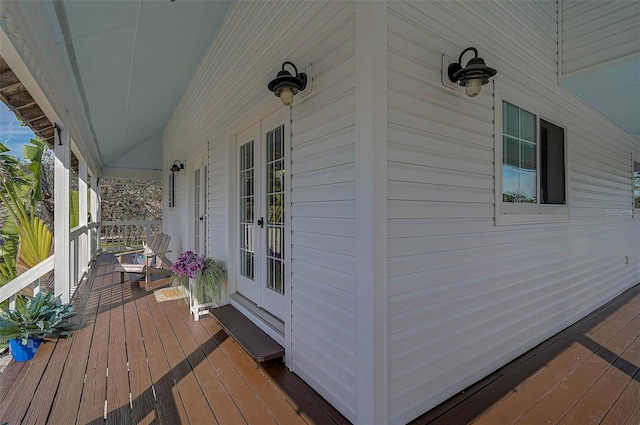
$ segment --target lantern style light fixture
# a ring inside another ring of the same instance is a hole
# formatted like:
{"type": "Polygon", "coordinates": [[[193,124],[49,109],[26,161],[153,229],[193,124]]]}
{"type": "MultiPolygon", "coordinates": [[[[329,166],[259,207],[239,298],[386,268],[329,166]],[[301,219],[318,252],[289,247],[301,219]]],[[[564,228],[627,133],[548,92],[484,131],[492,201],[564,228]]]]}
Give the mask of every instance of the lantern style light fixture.
{"type": "Polygon", "coordinates": [[[268,89],[274,93],[274,95],[280,97],[282,104],[286,106],[292,105],[294,101],[294,95],[306,88],[308,78],[306,73],[298,73],[297,67],[291,62],[285,61],[282,65],[281,71],[279,71],[275,79],[269,82],[268,89]],[[285,65],[290,65],[294,70],[295,76],[285,69],[285,65]]]}
{"type": "Polygon", "coordinates": [[[180,172],[180,170],[184,169],[184,164],[179,161],[180,160],[175,160],[171,168],[170,169],[171,172],[176,173],[176,172],[180,172]]]}
{"type": "Polygon", "coordinates": [[[481,91],[482,86],[488,83],[490,78],[496,75],[497,70],[487,66],[482,58],[478,57],[478,50],[472,46],[463,50],[459,58],[458,63],[451,63],[448,68],[448,76],[451,81],[465,87],[465,94],[470,97],[476,97],[481,91]],[[469,51],[474,52],[474,57],[470,59],[464,69],[461,64],[464,54],[469,51]]]}

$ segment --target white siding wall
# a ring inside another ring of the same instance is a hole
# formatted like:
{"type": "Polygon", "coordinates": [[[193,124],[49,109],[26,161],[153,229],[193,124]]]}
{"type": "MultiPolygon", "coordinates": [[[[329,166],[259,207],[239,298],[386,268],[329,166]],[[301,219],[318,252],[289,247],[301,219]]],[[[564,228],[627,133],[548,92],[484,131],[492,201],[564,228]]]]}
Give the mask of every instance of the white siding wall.
{"type": "Polygon", "coordinates": [[[631,56],[637,56],[640,37],[640,3],[636,1],[600,1],[562,0],[562,41],[563,75],[593,66],[631,56]]]}
{"type": "Polygon", "coordinates": [[[639,150],[638,142],[556,83],[556,2],[502,2],[432,1],[407,3],[389,2],[389,142],[388,146],[390,411],[393,424],[407,422],[519,355],[640,281],[640,222],[628,216],[606,216],[605,209],[631,209],[631,152],[639,150]],[[568,127],[570,221],[565,223],[503,226],[494,226],[494,135],[493,84],[488,84],[478,98],[466,98],[463,90],[452,91],[440,83],[441,54],[456,57],[467,46],[475,46],[489,65],[498,69],[498,82],[552,111],[549,119],[558,119],[568,127]]]}
{"type": "Polygon", "coordinates": [[[355,382],[355,180],[354,20],[352,4],[342,4],[342,9],[318,38],[318,45],[313,51],[314,81],[313,94],[293,108],[292,125],[292,274],[293,369],[306,380],[318,387],[332,390],[320,392],[349,418],[354,419],[356,402],[355,382]]]}
{"type": "MultiPolygon", "coordinates": [[[[351,420],[355,417],[355,287],[355,237],[354,33],[353,2],[236,2],[165,131],[164,160],[166,170],[175,159],[188,159],[189,152],[201,149],[209,140],[209,246],[211,254],[227,260],[235,254],[228,252],[228,187],[228,146],[229,126],[239,126],[245,116],[247,126],[281,107],[280,102],[265,88],[286,59],[301,67],[313,62],[314,72],[313,92],[303,99],[297,98],[292,111],[292,194],[292,368],[351,420]]],[[[176,210],[164,212],[164,227],[172,236],[173,251],[186,240],[186,176],[179,175],[176,182],[176,210]]]]}

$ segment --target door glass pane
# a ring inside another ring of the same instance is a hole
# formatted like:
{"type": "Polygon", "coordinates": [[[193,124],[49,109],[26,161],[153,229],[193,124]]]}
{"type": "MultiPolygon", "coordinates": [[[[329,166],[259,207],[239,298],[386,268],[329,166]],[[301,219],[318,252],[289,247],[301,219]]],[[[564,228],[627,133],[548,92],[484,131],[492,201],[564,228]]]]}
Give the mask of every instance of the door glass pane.
{"type": "Polygon", "coordinates": [[[537,203],[537,152],[536,115],[503,101],[503,137],[502,182],[503,202],[528,203],[537,203]]]}
{"type": "Polygon", "coordinates": [[[281,126],[266,134],[267,146],[266,184],[267,218],[266,228],[267,282],[266,287],[283,295],[284,292],[284,248],[285,244],[284,235],[284,173],[284,128],[281,126]]]}
{"type": "Polygon", "coordinates": [[[254,239],[254,211],[255,199],[253,183],[254,181],[254,169],[253,158],[254,142],[250,141],[240,147],[240,165],[239,170],[240,174],[239,178],[240,184],[240,209],[239,213],[240,223],[240,272],[242,276],[252,280],[254,279],[254,258],[255,254],[254,239]]]}
{"type": "Polygon", "coordinates": [[[196,169],[194,173],[194,249],[199,252],[201,248],[200,242],[200,224],[201,226],[200,215],[201,202],[200,199],[200,169],[196,169]]]}
{"type": "MultiPolygon", "coordinates": [[[[207,198],[208,194],[207,191],[208,169],[206,165],[204,168],[203,182],[202,183],[203,189],[202,194],[203,192],[203,210],[204,220],[202,225],[203,227],[203,236],[206,241],[207,233],[207,212],[208,214],[207,207],[207,198]]],[[[207,254],[207,243],[204,243],[203,254],[206,258],[207,254]]]]}
{"type": "Polygon", "coordinates": [[[640,215],[640,162],[634,162],[634,175],[633,173],[634,179],[634,207],[636,210],[636,215],[640,215]]]}

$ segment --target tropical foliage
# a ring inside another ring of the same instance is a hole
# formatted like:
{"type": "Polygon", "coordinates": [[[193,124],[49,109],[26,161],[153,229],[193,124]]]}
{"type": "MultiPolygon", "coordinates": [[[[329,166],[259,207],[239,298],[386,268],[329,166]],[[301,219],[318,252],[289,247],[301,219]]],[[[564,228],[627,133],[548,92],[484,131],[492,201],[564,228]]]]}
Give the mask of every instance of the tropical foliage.
{"type": "Polygon", "coordinates": [[[36,213],[37,203],[43,200],[42,187],[42,161],[45,149],[45,143],[39,139],[31,139],[30,144],[24,147],[24,157],[28,161],[26,172],[22,163],[8,153],[9,149],[0,142],[0,200],[9,214],[2,230],[0,254],[0,286],[49,257],[52,251],[52,234],[44,221],[39,218],[36,213]]]}

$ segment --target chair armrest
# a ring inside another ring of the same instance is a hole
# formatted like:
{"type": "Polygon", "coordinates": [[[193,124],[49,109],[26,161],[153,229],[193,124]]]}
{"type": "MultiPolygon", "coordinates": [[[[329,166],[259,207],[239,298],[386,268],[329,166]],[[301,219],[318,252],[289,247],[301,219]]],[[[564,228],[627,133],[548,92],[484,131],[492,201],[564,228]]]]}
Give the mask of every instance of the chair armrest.
{"type": "Polygon", "coordinates": [[[146,257],[151,257],[156,256],[158,255],[168,253],[173,251],[170,250],[165,250],[167,251],[153,252],[141,254],[146,257]]]}
{"type": "Polygon", "coordinates": [[[119,258],[120,257],[131,254],[144,252],[144,248],[143,248],[141,249],[140,249],[128,251],[117,253],[114,254],[114,256],[119,258]]]}

